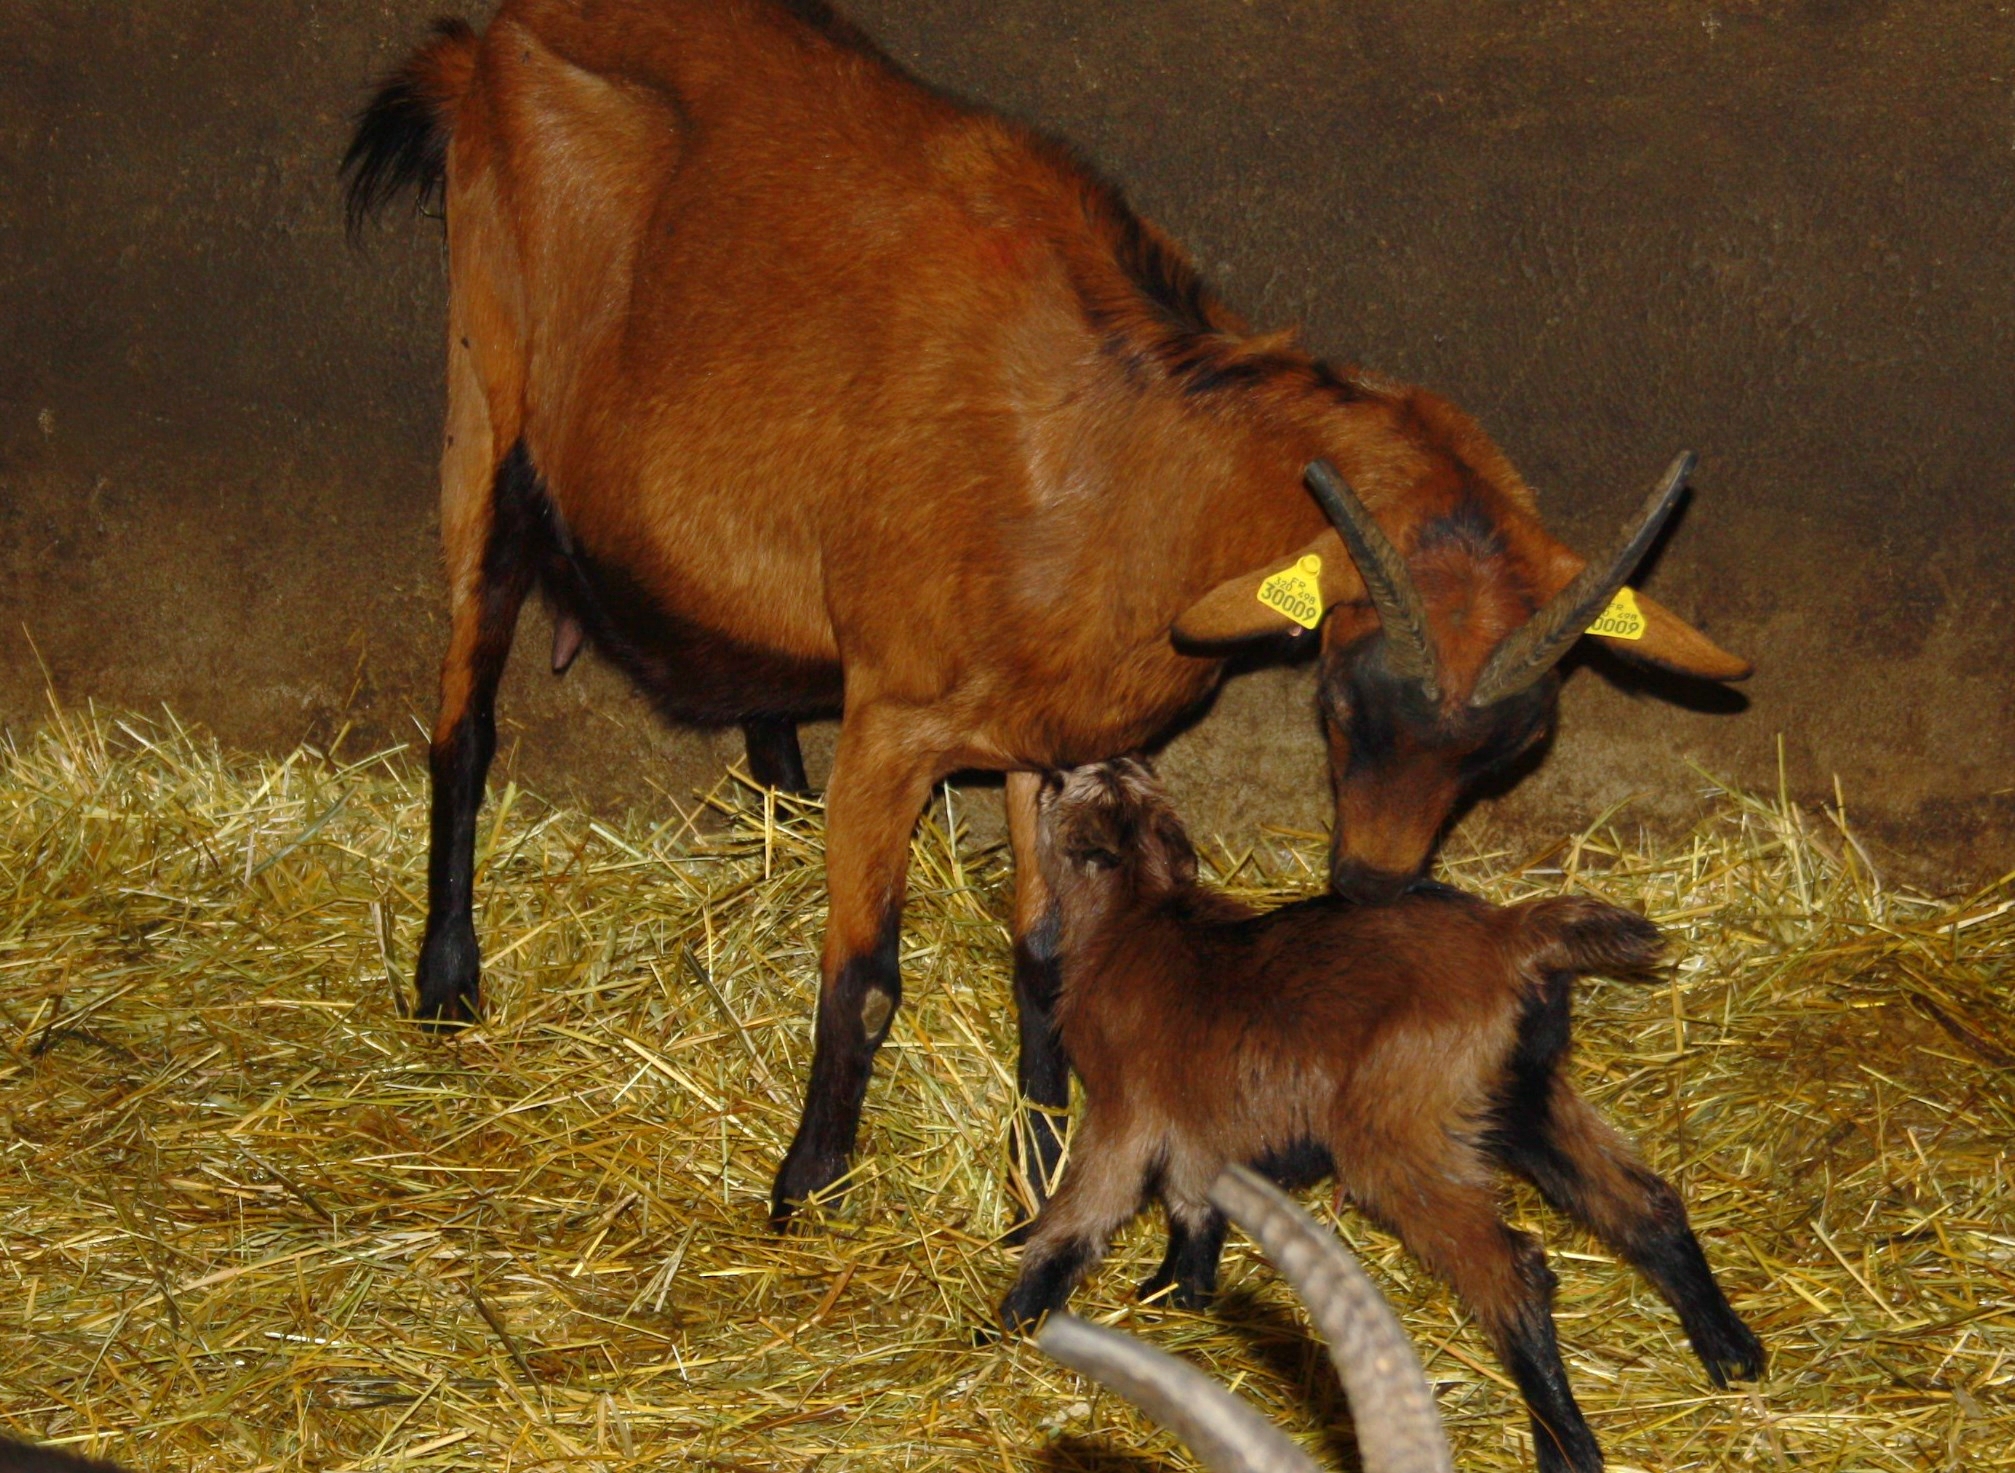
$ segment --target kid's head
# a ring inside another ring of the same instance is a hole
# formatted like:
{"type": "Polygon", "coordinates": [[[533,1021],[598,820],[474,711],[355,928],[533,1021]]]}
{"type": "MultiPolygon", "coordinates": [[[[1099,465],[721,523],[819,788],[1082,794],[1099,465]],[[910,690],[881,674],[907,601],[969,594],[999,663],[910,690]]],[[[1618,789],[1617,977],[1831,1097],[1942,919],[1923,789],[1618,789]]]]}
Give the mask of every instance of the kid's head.
{"type": "Polygon", "coordinates": [[[1045,881],[1060,900],[1095,897],[1109,901],[1125,898],[1150,899],[1171,893],[1195,881],[1196,855],[1178,818],[1152,769],[1141,759],[1121,758],[1046,775],[1038,799],[1038,861],[1045,881]]]}

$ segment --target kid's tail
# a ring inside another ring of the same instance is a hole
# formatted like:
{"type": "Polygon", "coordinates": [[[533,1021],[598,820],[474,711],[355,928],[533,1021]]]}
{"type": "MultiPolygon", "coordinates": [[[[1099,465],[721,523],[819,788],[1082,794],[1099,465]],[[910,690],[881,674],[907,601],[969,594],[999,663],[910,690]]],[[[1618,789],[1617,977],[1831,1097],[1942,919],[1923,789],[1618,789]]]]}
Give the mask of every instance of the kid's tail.
{"type": "Polygon", "coordinates": [[[1521,959],[1522,969],[1534,976],[1593,974],[1639,980],[1659,961],[1664,942],[1658,927],[1642,916],[1587,896],[1568,896],[1524,903],[1520,907],[1521,935],[1527,946],[1521,959]]]}
{"type": "Polygon", "coordinates": [[[435,21],[432,35],[384,83],[356,120],[356,128],[339,171],[347,178],[345,205],[347,229],[354,242],[366,221],[406,188],[416,189],[422,206],[440,201],[445,180],[448,148],[457,109],[472,80],[479,40],[467,22],[449,17],[435,21]]]}

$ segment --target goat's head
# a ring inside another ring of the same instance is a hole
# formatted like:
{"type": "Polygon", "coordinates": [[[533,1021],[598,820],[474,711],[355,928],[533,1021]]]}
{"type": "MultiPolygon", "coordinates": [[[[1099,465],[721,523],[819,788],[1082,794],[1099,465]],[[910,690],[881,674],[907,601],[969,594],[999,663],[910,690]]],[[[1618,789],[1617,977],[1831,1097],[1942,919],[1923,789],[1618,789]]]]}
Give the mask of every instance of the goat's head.
{"type": "MultiPolygon", "coordinates": [[[[1175,632],[1185,642],[1217,644],[1278,633],[1291,623],[1262,593],[1297,566],[1319,587],[1299,612],[1323,620],[1319,696],[1330,752],[1335,814],[1331,860],[1331,889],[1352,900],[1389,901],[1419,879],[1461,795],[1510,768],[1549,737],[1556,715],[1559,661],[1609,606],[1660,531],[1679,498],[1694,457],[1679,455],[1608,555],[1588,563],[1544,532],[1523,486],[1493,448],[1488,456],[1425,455],[1426,474],[1386,487],[1383,527],[1328,461],[1308,465],[1305,482],[1335,526],[1289,562],[1275,562],[1219,586],[1182,616],[1175,632]]],[[[1696,677],[1724,681],[1744,678],[1750,668],[1648,598],[1636,594],[1637,628],[1632,641],[1612,646],[1628,658],[1696,677]]]]}
{"type": "Polygon", "coordinates": [[[1124,757],[1046,775],[1038,796],[1037,859],[1046,884],[1068,908],[1087,903],[1096,907],[1163,896],[1195,880],[1196,855],[1170,801],[1151,768],[1139,759],[1124,757]]]}

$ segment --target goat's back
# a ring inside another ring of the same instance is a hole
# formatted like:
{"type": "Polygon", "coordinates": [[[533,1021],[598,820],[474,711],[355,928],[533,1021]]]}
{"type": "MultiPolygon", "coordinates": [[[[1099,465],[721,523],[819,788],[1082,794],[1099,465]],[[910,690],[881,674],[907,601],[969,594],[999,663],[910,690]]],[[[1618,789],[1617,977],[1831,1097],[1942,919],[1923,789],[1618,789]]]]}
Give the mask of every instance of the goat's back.
{"type": "Polygon", "coordinates": [[[1272,409],[1203,414],[1176,389],[1149,393],[1112,345],[1121,323],[1091,320],[1099,303],[1151,319],[1157,272],[1193,293],[1182,259],[1066,153],[1015,124],[957,105],[909,78],[817,5],[745,0],[598,3],[513,0],[485,32],[454,122],[448,169],[452,293],[450,353],[470,352],[500,445],[521,437],[576,548],[681,621],[802,662],[839,663],[879,693],[948,710],[948,730],[973,732],[963,758],[986,766],[1037,751],[1050,762],[1142,743],[1211,683],[1217,666],[1174,651],[1166,628],[1188,599],[1314,525],[1295,478],[1313,446],[1282,435],[1272,409]],[[1262,444],[1274,502],[1225,523],[1210,505],[1250,474],[1249,446],[1262,444]],[[1102,701],[1058,698],[1087,668],[1103,672],[1102,701]],[[1156,577],[1115,578],[1114,561],[1133,555],[1156,577]]]}
{"type": "Polygon", "coordinates": [[[1225,1137],[1227,1159],[1240,1158],[1232,1138],[1328,1138],[1332,1119],[1388,1134],[1479,1116],[1497,1089],[1515,1049],[1524,1002],[1550,975],[1639,970],[1657,955],[1657,928],[1630,913],[1578,896],[1500,908],[1452,891],[1407,896],[1389,905],[1368,908],[1325,895],[1257,915],[1230,916],[1201,890],[1120,922],[1067,962],[1061,1023],[1067,1047],[1090,1092],[1112,1090],[1149,1101],[1197,1138],[1225,1137]]]}

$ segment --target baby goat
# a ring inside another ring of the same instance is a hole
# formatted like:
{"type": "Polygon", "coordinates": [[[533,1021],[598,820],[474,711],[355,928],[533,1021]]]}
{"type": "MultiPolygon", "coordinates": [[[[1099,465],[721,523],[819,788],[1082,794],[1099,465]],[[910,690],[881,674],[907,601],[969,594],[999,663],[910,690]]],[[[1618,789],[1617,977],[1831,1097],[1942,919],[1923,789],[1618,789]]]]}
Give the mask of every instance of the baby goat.
{"type": "Polygon", "coordinates": [[[1226,1223],[1207,1193],[1221,1169],[1243,1162],[1290,1186],[1334,1173],[1340,1192],[1396,1235],[1472,1309],[1527,1401],[1541,1470],[1599,1470],[1602,1454],[1567,1385],[1550,1311],[1553,1278],[1538,1240],[1501,1220],[1495,1168],[1515,1170],[1646,1276],[1678,1313],[1695,1351],[1715,1381],[1760,1375],[1763,1349],[1715,1284],[1675,1189],[1651,1171],[1559,1072],[1568,1047],[1572,980],[1579,975],[1640,973],[1657,959],[1661,936],[1647,919],[1582,896],[1497,907],[1438,885],[1374,909],[1326,896],[1261,914],[1197,884],[1195,852],[1150,769],[1125,758],[1046,778],[1039,800],[1038,862],[1060,909],[1063,984],[1057,1016],[1064,1048],[1083,1081],[1086,1107],[1061,1187],[1036,1222],[1001,1317],[1013,1329],[1057,1308],[1148,1194],[1161,1197],[1171,1222],[1167,1257],[1143,1289],[1193,1307],[1213,1292],[1226,1223]]]}

